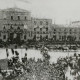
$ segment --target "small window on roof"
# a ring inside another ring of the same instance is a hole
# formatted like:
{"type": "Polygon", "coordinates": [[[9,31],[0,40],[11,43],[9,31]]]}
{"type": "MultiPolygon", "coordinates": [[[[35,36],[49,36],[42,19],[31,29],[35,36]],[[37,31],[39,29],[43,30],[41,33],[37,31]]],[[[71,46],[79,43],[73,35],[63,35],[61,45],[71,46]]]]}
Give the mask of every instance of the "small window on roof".
{"type": "Polygon", "coordinates": [[[11,16],[11,20],[13,20],[13,16],[11,16]]]}

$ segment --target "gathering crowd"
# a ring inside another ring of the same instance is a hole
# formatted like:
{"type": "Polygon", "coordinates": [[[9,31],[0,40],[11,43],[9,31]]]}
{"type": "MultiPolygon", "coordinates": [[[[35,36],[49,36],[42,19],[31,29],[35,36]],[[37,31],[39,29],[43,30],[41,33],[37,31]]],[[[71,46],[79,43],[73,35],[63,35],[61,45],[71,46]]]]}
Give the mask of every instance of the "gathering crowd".
{"type": "Polygon", "coordinates": [[[16,50],[15,52],[14,49],[11,49],[13,55],[14,56],[9,59],[8,60],[9,52],[8,54],[8,49],[6,49],[7,56],[8,62],[8,70],[4,71],[0,69],[0,73],[2,76],[3,77],[2,80],[69,80],[68,77],[67,75],[66,77],[66,73],[68,69],[69,66],[71,68],[70,75],[74,75],[74,77],[75,75],[74,80],[80,80],[79,77],[80,79],[80,73],[79,75],[80,69],[80,55],[79,55],[75,53],[74,54],[74,55],[70,57],[66,56],[65,58],[58,58],[57,63],[50,63],[50,55],[48,54],[48,50],[44,49],[41,50],[41,54],[43,55],[43,61],[42,59],[38,59],[36,62],[35,58],[31,58],[27,59],[27,54],[26,52],[24,56],[21,60],[21,62],[19,58],[19,54],[16,50]],[[14,55],[15,53],[15,57],[14,55]],[[76,75],[77,73],[77,77],[76,75]]]}

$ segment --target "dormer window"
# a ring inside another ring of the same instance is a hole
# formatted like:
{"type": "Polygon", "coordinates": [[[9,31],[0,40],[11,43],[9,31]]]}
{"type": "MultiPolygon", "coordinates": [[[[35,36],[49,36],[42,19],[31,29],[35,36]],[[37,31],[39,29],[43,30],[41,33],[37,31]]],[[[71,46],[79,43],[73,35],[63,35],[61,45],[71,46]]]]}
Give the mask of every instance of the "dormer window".
{"type": "Polygon", "coordinates": [[[13,20],[13,16],[11,16],[11,20],[13,20]]]}

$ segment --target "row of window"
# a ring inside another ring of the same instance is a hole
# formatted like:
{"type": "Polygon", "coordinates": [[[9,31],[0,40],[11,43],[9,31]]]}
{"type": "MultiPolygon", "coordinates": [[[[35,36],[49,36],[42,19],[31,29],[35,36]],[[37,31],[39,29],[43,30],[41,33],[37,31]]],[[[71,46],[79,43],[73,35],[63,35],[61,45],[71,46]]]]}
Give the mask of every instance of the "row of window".
{"type": "MultiPolygon", "coordinates": [[[[52,33],[54,34],[58,34],[56,33],[61,34],[62,33],[67,34],[70,33],[68,34],[73,34],[74,33],[75,34],[79,32],[54,32],[52,33]]],[[[80,34],[80,33],[79,33],[79,34],[80,34]]]]}
{"type": "Polygon", "coordinates": [[[9,25],[14,26],[24,26],[24,24],[18,24],[14,23],[16,24],[7,24],[9,27],[9,25]]]}
{"type": "MultiPolygon", "coordinates": [[[[42,21],[40,21],[40,25],[43,25],[44,22],[42,21]]],[[[34,21],[34,25],[37,25],[37,21],[34,21]]],[[[48,22],[44,23],[47,25],[50,23],[48,22]]]]}
{"type": "MultiPolygon", "coordinates": [[[[17,16],[17,19],[20,20],[21,20],[20,16],[17,16]]],[[[11,16],[11,20],[14,20],[14,18],[15,17],[11,16]]],[[[24,20],[27,20],[27,17],[25,15],[24,20]]]]}
{"type": "MultiPolygon", "coordinates": [[[[36,28],[34,28],[34,31],[36,31],[36,28]]],[[[40,31],[42,31],[42,28],[40,28],[40,31]]],[[[46,28],[46,31],[48,31],[48,28],[46,28]]]]}
{"type": "Polygon", "coordinates": [[[34,34],[48,34],[48,32],[34,32],[34,34]]]}
{"type": "Polygon", "coordinates": [[[62,32],[61,31],[66,32],[70,31],[68,32],[77,32],[77,30],[73,29],[75,30],[69,29],[63,29],[65,30],[60,29],[56,30],[58,29],[53,29],[53,31],[58,31],[62,32]]]}
{"type": "MultiPolygon", "coordinates": [[[[3,35],[3,39],[6,39],[8,37],[5,35],[3,35]]],[[[24,35],[24,39],[28,38],[26,37],[28,36],[24,35]]]]}

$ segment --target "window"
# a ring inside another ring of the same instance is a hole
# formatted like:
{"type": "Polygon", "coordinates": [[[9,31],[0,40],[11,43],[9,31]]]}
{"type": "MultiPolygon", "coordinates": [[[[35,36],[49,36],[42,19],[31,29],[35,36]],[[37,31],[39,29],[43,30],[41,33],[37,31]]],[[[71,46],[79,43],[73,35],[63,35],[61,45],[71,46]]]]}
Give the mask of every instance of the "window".
{"type": "Polygon", "coordinates": [[[11,16],[11,20],[13,20],[13,16],[11,16]]]}
{"type": "Polygon", "coordinates": [[[24,39],[26,39],[26,35],[24,35],[24,39]]]}
{"type": "Polygon", "coordinates": [[[17,28],[18,29],[20,29],[19,25],[17,28]]]}
{"type": "Polygon", "coordinates": [[[14,29],[13,28],[11,24],[10,29],[14,29]]]}
{"type": "Polygon", "coordinates": [[[36,34],[36,32],[33,33],[36,34]]]}
{"type": "Polygon", "coordinates": [[[42,23],[44,22],[40,21],[40,25],[42,25],[42,23]]]}
{"type": "Polygon", "coordinates": [[[67,34],[67,32],[64,32],[64,34],[67,34]]]}
{"type": "Polygon", "coordinates": [[[24,24],[21,24],[21,26],[24,26],[24,24]]]}
{"type": "Polygon", "coordinates": [[[68,31],[73,31],[71,29],[68,31]]]}
{"type": "Polygon", "coordinates": [[[29,38],[30,36],[30,31],[29,33],[29,38]]]}
{"type": "Polygon", "coordinates": [[[2,28],[5,29],[5,26],[2,28]]]}
{"type": "Polygon", "coordinates": [[[48,25],[48,22],[46,22],[46,25],[48,25]]]}
{"type": "Polygon", "coordinates": [[[46,31],[48,31],[48,28],[46,28],[46,31]]]}
{"type": "Polygon", "coordinates": [[[64,33],[66,30],[67,29],[64,29],[64,33]]]}
{"type": "Polygon", "coordinates": [[[36,39],[36,35],[34,35],[34,39],[36,39]]]}
{"type": "Polygon", "coordinates": [[[57,32],[52,32],[55,34],[57,32]]]}
{"type": "Polygon", "coordinates": [[[27,19],[25,15],[25,20],[27,20],[27,19]]]}
{"type": "Polygon", "coordinates": [[[59,36],[59,39],[61,39],[61,36],[59,36]]]}
{"type": "Polygon", "coordinates": [[[42,33],[45,34],[45,32],[42,33]]]}
{"type": "Polygon", "coordinates": [[[34,31],[36,31],[36,28],[34,28],[34,31]]]}
{"type": "Polygon", "coordinates": [[[6,39],[6,35],[3,35],[3,39],[6,39]]]}
{"type": "Polygon", "coordinates": [[[39,33],[42,34],[42,32],[39,33]]]}
{"type": "Polygon", "coordinates": [[[32,36],[32,30],[31,32],[31,38],[32,36]]]}
{"type": "Polygon", "coordinates": [[[40,31],[42,31],[42,28],[40,28],[40,31]]]}
{"type": "Polygon", "coordinates": [[[36,33],[39,34],[39,32],[36,33]]]}
{"type": "Polygon", "coordinates": [[[20,20],[20,16],[18,16],[18,20],[20,20]]]}
{"type": "Polygon", "coordinates": [[[53,30],[56,31],[56,29],[53,30]]]}
{"type": "Polygon", "coordinates": [[[34,25],[38,24],[36,23],[38,22],[34,21],[34,25]]]}
{"type": "Polygon", "coordinates": [[[48,35],[46,35],[46,39],[48,39],[48,35]]]}
{"type": "Polygon", "coordinates": [[[1,33],[0,31],[0,35],[1,37],[1,33]]]}
{"type": "Polygon", "coordinates": [[[14,25],[15,26],[17,26],[16,22],[14,25]]]}

